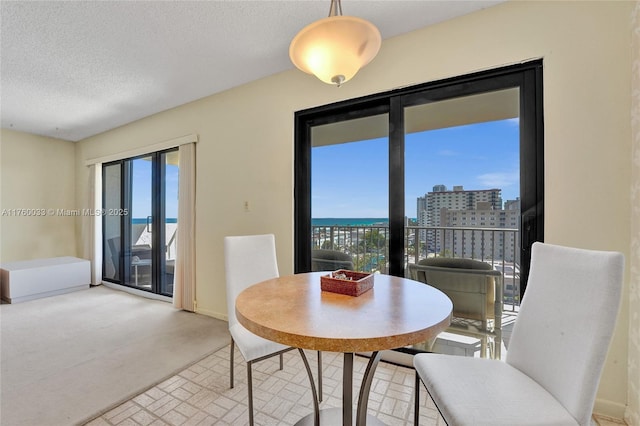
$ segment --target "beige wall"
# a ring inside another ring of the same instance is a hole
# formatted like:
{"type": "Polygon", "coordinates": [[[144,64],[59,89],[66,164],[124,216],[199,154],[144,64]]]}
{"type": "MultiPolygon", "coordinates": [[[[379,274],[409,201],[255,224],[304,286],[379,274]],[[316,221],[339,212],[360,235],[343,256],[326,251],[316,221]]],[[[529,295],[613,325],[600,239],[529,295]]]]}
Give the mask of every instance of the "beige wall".
{"type": "Polygon", "coordinates": [[[640,320],[640,260],[640,2],[636,2],[633,18],[632,58],[633,62],[632,89],[633,96],[632,105],[632,137],[633,143],[631,159],[632,163],[631,201],[632,211],[632,221],[630,234],[632,238],[629,260],[629,267],[631,272],[629,302],[629,327],[629,384],[628,401],[629,405],[626,418],[629,425],[640,425],[640,320]]]}
{"type": "Polygon", "coordinates": [[[58,209],[75,210],[76,206],[75,193],[75,145],[71,142],[2,129],[0,135],[0,209],[4,213],[0,217],[0,261],[4,262],[58,256],[76,256],[75,217],[59,214],[58,209]],[[15,213],[13,209],[26,209],[15,213]],[[41,216],[28,215],[37,214],[41,216]]]}
{"type": "MultiPolygon", "coordinates": [[[[196,231],[198,312],[219,317],[226,317],[222,239],[225,235],[275,232],[281,274],[293,271],[293,116],[297,110],[396,88],[539,58],[544,58],[545,164],[546,241],[573,246],[622,251],[628,258],[630,243],[630,186],[631,164],[630,84],[631,78],[630,27],[633,2],[538,2],[514,1],[385,41],[378,57],[342,88],[330,87],[299,71],[291,70],[133,123],[77,144],[77,195],[81,207],[87,207],[87,171],[84,160],[193,133],[198,134],[196,231]],[[243,201],[250,201],[251,212],[244,212],[243,201]]],[[[623,306],[599,391],[596,411],[621,418],[627,402],[628,291],[623,306]]],[[[78,242],[83,239],[78,225],[78,242]]]]}

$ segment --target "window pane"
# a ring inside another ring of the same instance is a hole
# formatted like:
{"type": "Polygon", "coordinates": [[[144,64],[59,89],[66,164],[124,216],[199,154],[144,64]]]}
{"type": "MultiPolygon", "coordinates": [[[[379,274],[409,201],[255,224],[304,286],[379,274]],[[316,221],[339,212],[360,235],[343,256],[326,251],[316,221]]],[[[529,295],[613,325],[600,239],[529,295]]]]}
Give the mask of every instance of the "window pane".
{"type": "Polygon", "coordinates": [[[311,197],[312,219],[312,270],[333,270],[351,266],[357,270],[386,272],[388,253],[388,191],[389,185],[388,162],[388,114],[384,114],[313,127],[312,134],[311,197]],[[335,258],[320,260],[318,249],[344,253],[346,257],[326,252],[322,256],[335,258]]]}
{"type": "Polygon", "coordinates": [[[405,209],[409,223],[417,228],[407,234],[408,263],[414,263],[424,258],[437,256],[470,258],[486,261],[497,267],[509,267],[518,269],[520,252],[517,228],[520,212],[519,89],[514,88],[405,108],[406,125],[405,152],[405,209]],[[503,232],[489,231],[503,228],[503,232]]]}
{"type": "Polygon", "coordinates": [[[148,156],[131,160],[131,200],[132,212],[130,221],[131,229],[131,274],[128,284],[137,287],[150,290],[152,277],[153,263],[152,249],[153,245],[152,223],[153,219],[152,212],[152,157],[148,156]]]}
{"type": "Polygon", "coordinates": [[[502,357],[501,322],[496,321],[497,316],[503,317],[505,301],[513,309],[518,302],[519,281],[513,271],[519,269],[519,232],[516,225],[520,215],[519,89],[509,89],[409,107],[405,109],[405,208],[408,218],[406,237],[407,264],[419,264],[416,278],[445,292],[452,300],[454,307],[452,326],[434,341],[416,346],[435,352],[471,356],[502,357]],[[503,282],[492,275],[481,275],[486,267],[488,274],[504,273],[503,287],[496,287],[495,282],[503,282]],[[458,272],[461,270],[477,269],[476,273],[458,272]],[[504,293],[503,303],[494,304],[504,293]]]}
{"type": "Polygon", "coordinates": [[[176,255],[177,223],[178,219],[178,198],[179,164],[179,151],[175,150],[167,153],[163,155],[165,171],[164,199],[165,201],[165,232],[164,275],[162,285],[161,293],[169,295],[173,295],[174,274],[176,255]]]}
{"type": "MultiPolygon", "coordinates": [[[[119,282],[121,280],[120,275],[121,261],[121,224],[119,215],[103,215],[103,222],[104,244],[103,251],[104,255],[103,270],[103,277],[119,282]]],[[[114,208],[117,212],[121,205],[121,163],[109,165],[103,166],[103,184],[104,188],[103,199],[103,208],[107,211],[114,208]]]]}

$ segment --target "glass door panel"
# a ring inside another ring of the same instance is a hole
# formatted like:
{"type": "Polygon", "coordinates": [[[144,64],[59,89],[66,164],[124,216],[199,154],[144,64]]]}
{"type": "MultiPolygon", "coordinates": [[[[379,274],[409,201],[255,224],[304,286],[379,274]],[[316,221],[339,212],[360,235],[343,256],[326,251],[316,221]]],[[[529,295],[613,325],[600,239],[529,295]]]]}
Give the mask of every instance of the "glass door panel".
{"type": "MultiPolygon", "coordinates": [[[[103,215],[103,277],[116,282],[120,282],[120,272],[123,268],[122,263],[121,236],[121,216],[115,215],[103,215]]],[[[103,208],[107,211],[119,211],[122,204],[122,182],[121,163],[117,164],[103,165],[103,208]]]]}
{"type": "Polygon", "coordinates": [[[164,250],[161,256],[162,266],[163,269],[160,293],[169,295],[173,294],[174,275],[176,256],[176,246],[178,218],[178,193],[179,171],[179,150],[164,153],[161,157],[162,166],[164,169],[164,187],[163,195],[164,205],[163,212],[165,226],[164,229],[164,250]]]}
{"type": "Polygon", "coordinates": [[[311,218],[312,270],[352,269],[370,272],[387,272],[389,229],[389,204],[388,200],[389,186],[388,160],[389,156],[388,127],[388,113],[316,126],[311,129],[311,218]]]}
{"type": "MultiPolygon", "coordinates": [[[[519,268],[520,165],[519,88],[513,88],[413,106],[405,108],[405,210],[411,226],[406,236],[407,263],[415,263],[427,257],[458,257],[476,259],[487,262],[496,268],[519,268]]],[[[511,302],[520,293],[512,285],[509,289],[511,302]]]]}
{"type": "Polygon", "coordinates": [[[408,224],[405,237],[407,275],[410,263],[445,268],[421,272],[422,280],[446,292],[454,303],[453,333],[442,333],[435,342],[424,343],[421,348],[445,353],[472,356],[485,356],[499,358],[502,351],[502,318],[504,311],[514,311],[519,302],[519,274],[520,256],[520,149],[519,88],[512,88],[405,107],[405,208],[408,224]],[[496,280],[493,276],[457,273],[455,268],[469,269],[486,268],[502,274],[502,290],[492,287],[489,295],[482,293],[486,288],[483,280],[496,280]],[[451,286],[465,285],[464,295],[451,286]]]}
{"type": "Polygon", "coordinates": [[[152,290],[152,285],[154,262],[152,251],[154,247],[153,222],[153,181],[152,156],[141,157],[130,161],[131,177],[130,185],[131,189],[131,212],[129,225],[130,233],[130,256],[124,258],[128,262],[128,268],[130,275],[125,283],[134,287],[148,290],[152,290]]]}

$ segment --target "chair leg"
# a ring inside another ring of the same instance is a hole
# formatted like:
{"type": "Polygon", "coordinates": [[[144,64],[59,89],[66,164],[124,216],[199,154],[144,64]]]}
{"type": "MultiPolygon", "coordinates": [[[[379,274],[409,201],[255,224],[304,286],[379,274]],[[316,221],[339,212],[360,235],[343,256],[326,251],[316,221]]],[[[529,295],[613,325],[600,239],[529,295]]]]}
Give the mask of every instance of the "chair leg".
{"type": "Polygon", "coordinates": [[[414,413],[414,425],[417,426],[419,425],[419,418],[420,396],[420,379],[418,374],[416,370],[415,375],[415,380],[414,413]]]}
{"type": "Polygon", "coordinates": [[[251,362],[247,362],[248,394],[248,399],[249,421],[249,426],[254,426],[253,403],[252,379],[252,367],[251,362]]]}
{"type": "Polygon", "coordinates": [[[230,388],[234,388],[234,355],[235,343],[232,337],[231,341],[230,350],[230,388]]]}
{"type": "Polygon", "coordinates": [[[481,352],[480,357],[483,358],[487,358],[488,338],[487,336],[483,336],[480,340],[481,340],[481,352]]]}
{"type": "Polygon", "coordinates": [[[279,356],[280,370],[283,370],[283,365],[284,367],[283,360],[283,356],[282,352],[279,356]]]}
{"type": "Polygon", "coordinates": [[[322,388],[323,390],[322,379],[322,352],[318,350],[317,354],[318,360],[318,388],[319,402],[323,402],[323,393],[322,388]]]}

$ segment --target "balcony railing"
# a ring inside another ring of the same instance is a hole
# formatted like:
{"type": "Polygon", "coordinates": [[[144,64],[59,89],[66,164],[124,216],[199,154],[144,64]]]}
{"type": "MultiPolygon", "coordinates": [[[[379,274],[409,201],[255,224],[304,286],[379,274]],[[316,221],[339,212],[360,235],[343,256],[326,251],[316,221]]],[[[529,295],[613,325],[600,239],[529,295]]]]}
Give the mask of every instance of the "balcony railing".
{"type": "MultiPolygon", "coordinates": [[[[404,267],[407,272],[407,265],[429,257],[450,257],[475,259],[489,263],[493,268],[503,273],[504,281],[504,298],[505,308],[516,309],[520,301],[520,245],[519,230],[510,228],[436,227],[405,226],[404,267]]],[[[371,272],[388,273],[388,254],[389,227],[384,225],[370,226],[312,226],[312,249],[326,249],[344,252],[351,256],[356,270],[371,272]]]]}

